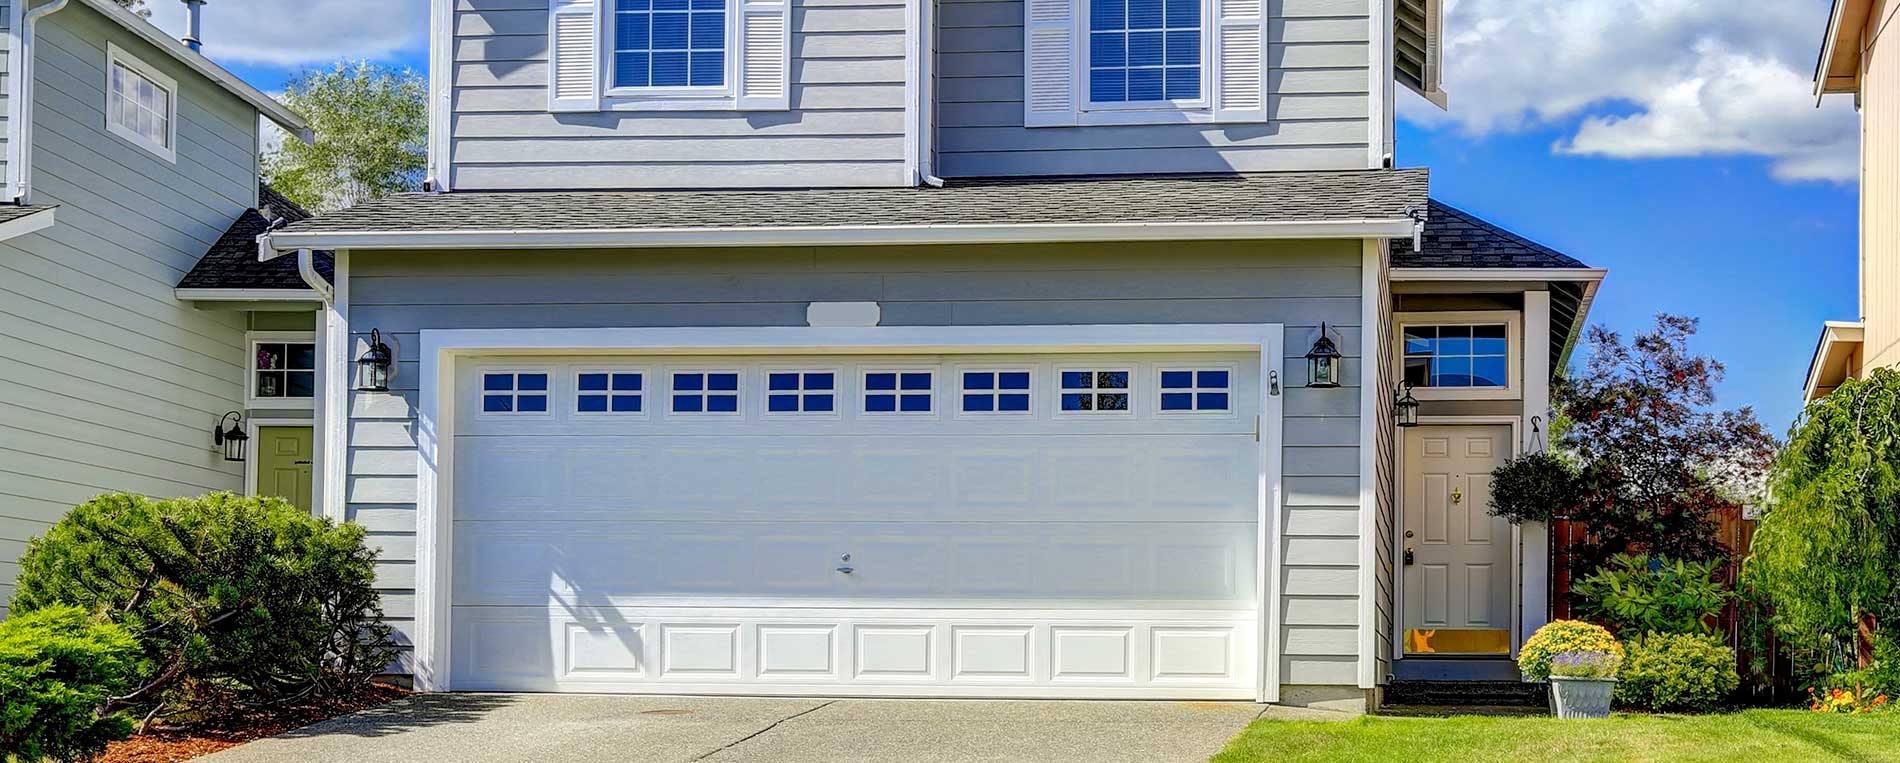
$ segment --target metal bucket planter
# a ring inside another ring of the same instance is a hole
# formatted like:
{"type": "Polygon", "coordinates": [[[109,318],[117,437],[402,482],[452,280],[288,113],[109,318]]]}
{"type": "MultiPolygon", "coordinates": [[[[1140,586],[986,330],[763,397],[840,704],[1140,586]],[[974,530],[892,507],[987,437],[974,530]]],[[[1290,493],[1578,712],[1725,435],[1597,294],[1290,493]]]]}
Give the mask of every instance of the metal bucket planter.
{"type": "Polygon", "coordinates": [[[1607,718],[1610,714],[1611,702],[1616,679],[1551,676],[1549,680],[1550,686],[1550,702],[1553,715],[1565,719],[1607,718]]]}

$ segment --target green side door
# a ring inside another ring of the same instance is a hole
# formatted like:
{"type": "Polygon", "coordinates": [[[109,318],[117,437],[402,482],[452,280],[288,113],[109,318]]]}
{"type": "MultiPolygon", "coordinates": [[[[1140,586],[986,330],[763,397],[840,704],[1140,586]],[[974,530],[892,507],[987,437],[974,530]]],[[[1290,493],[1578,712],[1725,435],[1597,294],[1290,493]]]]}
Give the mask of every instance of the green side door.
{"type": "Polygon", "coordinates": [[[308,512],[311,507],[313,442],[312,427],[281,427],[265,426],[258,429],[258,441],[255,445],[256,493],[261,496],[279,496],[308,512]]]}

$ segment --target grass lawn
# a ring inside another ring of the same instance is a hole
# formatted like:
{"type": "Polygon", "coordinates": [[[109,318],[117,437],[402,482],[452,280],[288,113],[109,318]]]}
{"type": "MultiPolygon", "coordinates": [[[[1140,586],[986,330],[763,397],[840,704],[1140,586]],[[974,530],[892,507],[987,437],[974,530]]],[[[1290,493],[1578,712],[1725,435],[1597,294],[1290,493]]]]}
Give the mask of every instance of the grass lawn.
{"type": "Polygon", "coordinates": [[[1603,721],[1562,721],[1548,717],[1364,718],[1343,722],[1258,720],[1214,758],[1214,763],[1263,763],[1387,761],[1464,763],[1558,761],[1565,763],[1643,761],[1749,763],[1841,761],[1900,761],[1900,714],[1849,717],[1796,710],[1753,710],[1736,713],[1700,716],[1656,715],[1618,715],[1603,721]]]}

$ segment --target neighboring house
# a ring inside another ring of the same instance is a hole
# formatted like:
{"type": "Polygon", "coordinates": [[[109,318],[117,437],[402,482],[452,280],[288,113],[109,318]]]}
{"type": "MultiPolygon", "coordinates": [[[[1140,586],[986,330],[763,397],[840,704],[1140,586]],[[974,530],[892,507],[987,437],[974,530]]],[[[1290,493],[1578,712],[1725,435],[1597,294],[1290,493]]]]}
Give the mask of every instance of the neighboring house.
{"type": "Polygon", "coordinates": [[[1551,381],[1573,345],[1603,272],[1429,199],[1426,170],[1390,168],[1395,82],[1436,93],[1437,3],[1376,0],[943,0],[435,0],[430,193],[398,196],[270,231],[262,255],[314,274],[318,251],[334,251],[334,280],[305,279],[325,302],[319,322],[315,504],[324,515],[363,523],[386,554],[378,577],[416,682],[424,690],[1240,699],[1365,709],[1393,678],[1515,678],[1509,654],[1548,617],[1548,544],[1542,526],[1512,527],[1486,513],[1487,473],[1506,457],[1544,443],[1551,381]],[[375,336],[395,358],[387,391],[353,378],[375,336]],[[1310,376],[1307,356],[1343,352],[1338,381],[1310,376]],[[1407,380],[1425,426],[1397,426],[1407,380]]]}
{"type": "Polygon", "coordinates": [[[1830,94],[1853,94],[1861,117],[1859,321],[1826,321],[1813,356],[1804,390],[1804,403],[1827,395],[1845,380],[1857,379],[1876,368],[1900,366],[1900,82],[1900,0],[1834,0],[1815,77],[1817,99],[1830,94]]]}
{"type": "Polygon", "coordinates": [[[246,400],[247,333],[255,328],[292,326],[310,332],[315,306],[295,314],[202,311],[174,297],[174,286],[248,208],[258,206],[260,116],[297,135],[308,131],[301,118],[110,0],[57,0],[30,4],[0,2],[7,62],[3,86],[6,201],[0,208],[0,608],[10,596],[26,540],[42,533],[74,505],[108,490],[172,496],[245,488],[245,465],[225,460],[211,433],[223,414],[258,406],[246,400]]]}

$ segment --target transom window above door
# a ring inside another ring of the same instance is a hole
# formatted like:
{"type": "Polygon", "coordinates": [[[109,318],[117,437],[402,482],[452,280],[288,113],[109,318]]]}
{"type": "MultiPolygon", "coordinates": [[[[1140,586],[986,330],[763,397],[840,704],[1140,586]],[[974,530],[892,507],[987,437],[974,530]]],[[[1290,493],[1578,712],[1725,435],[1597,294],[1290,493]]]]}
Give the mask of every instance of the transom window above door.
{"type": "Polygon", "coordinates": [[[1060,411],[1067,413],[1117,413],[1131,411],[1132,371],[1125,369],[1079,369],[1058,371],[1060,391],[1060,411]]]}
{"type": "Polygon", "coordinates": [[[309,407],[314,399],[316,355],[313,335],[306,332],[259,332],[251,335],[249,365],[248,402],[253,407],[266,408],[277,407],[300,408],[309,407]]]}
{"type": "Polygon", "coordinates": [[[1404,380],[1416,388],[1464,388],[1501,389],[1510,386],[1510,333],[1508,324],[1408,325],[1403,328],[1404,380]]]}

